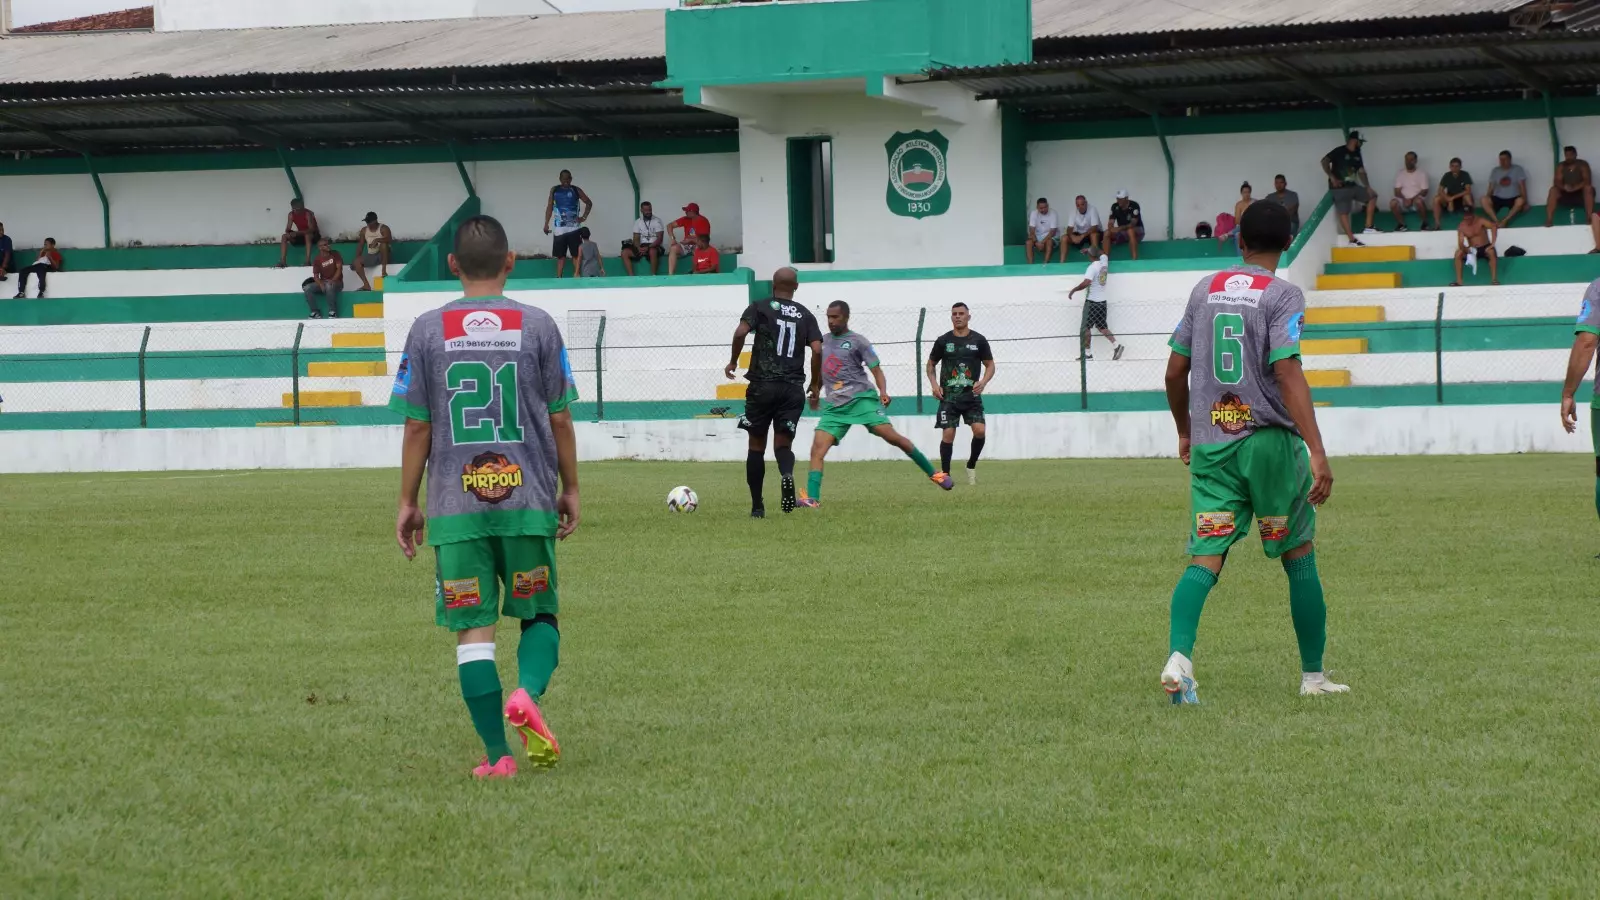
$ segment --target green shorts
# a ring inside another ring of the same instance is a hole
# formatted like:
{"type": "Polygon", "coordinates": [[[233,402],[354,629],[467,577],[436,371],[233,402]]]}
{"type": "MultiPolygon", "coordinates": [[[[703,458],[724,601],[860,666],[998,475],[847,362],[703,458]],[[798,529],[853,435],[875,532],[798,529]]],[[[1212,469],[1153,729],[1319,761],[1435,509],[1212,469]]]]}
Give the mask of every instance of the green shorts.
{"type": "MultiPolygon", "coordinates": [[[[1591,405],[1591,436],[1595,454],[1598,460],[1600,460],[1600,405],[1591,405]]],[[[1600,467],[1597,467],[1597,474],[1600,474],[1600,467]]]]}
{"type": "Polygon", "coordinates": [[[546,536],[491,536],[443,544],[436,547],[436,623],[454,632],[495,625],[500,615],[520,619],[531,619],[540,614],[556,615],[558,611],[558,580],[554,552],[555,538],[546,536]]]}
{"type": "Polygon", "coordinates": [[[1273,559],[1315,538],[1316,510],[1307,499],[1313,483],[1307,447],[1299,437],[1283,428],[1264,428],[1245,438],[1225,444],[1193,448],[1191,459],[1191,509],[1193,524],[1188,551],[1193,556],[1222,555],[1246,533],[1255,516],[1266,556],[1273,559]]]}
{"type": "Polygon", "coordinates": [[[840,407],[826,408],[822,411],[817,429],[832,435],[836,440],[841,442],[853,425],[860,425],[869,429],[876,426],[890,424],[890,420],[884,410],[879,397],[875,392],[858,396],[840,407]]]}

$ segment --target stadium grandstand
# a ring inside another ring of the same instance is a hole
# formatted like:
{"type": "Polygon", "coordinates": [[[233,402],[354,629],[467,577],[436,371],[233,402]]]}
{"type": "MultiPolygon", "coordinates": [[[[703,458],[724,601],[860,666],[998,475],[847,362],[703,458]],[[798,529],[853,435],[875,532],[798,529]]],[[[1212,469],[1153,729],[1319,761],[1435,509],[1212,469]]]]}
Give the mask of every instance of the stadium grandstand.
{"type": "MultiPolygon", "coordinates": [[[[783,264],[801,268],[804,303],[849,299],[906,396],[922,388],[919,365],[951,302],[968,301],[1004,364],[990,406],[1000,413],[1159,413],[1167,335],[1193,283],[1237,253],[1224,233],[1246,181],[1262,199],[1280,174],[1297,198],[1300,233],[1283,273],[1310,292],[1306,356],[1319,405],[1357,409],[1550,403],[1584,285],[1600,274],[1599,244],[1582,202],[1546,209],[1563,146],[1600,154],[1600,3],[1473,0],[1227,4],[1085,0],[779,2],[561,15],[459,16],[407,21],[356,21],[356,4],[325,3],[321,20],[254,28],[262,9],[169,0],[121,31],[0,36],[0,221],[14,245],[5,296],[51,237],[61,257],[44,294],[0,301],[0,431],[397,423],[383,405],[409,322],[454,291],[445,260],[454,223],[481,210],[505,221],[521,260],[508,290],[553,312],[581,364],[579,413],[593,422],[669,423],[699,437],[670,452],[722,456],[744,389],[721,379],[722,329],[783,264]],[[1143,241],[1110,246],[1111,322],[1128,352],[1079,359],[1083,258],[1075,253],[1028,265],[1024,249],[1035,199],[1046,198],[1067,222],[1077,199],[1108,218],[1121,190],[1140,205],[1143,241]],[[1439,231],[1414,211],[1390,214],[1391,186],[1411,150],[1434,190],[1455,157],[1483,195],[1505,149],[1524,170],[1523,208],[1498,234],[1497,285],[1478,259],[1454,287],[1458,213],[1445,213],[1439,231]],[[594,204],[585,224],[603,256],[604,277],[558,280],[547,205],[564,169],[594,204]],[[307,248],[281,246],[294,199],[310,210],[345,266],[337,320],[306,320],[307,248]],[[623,266],[645,201],[671,226],[703,215],[721,262],[623,266]],[[1374,197],[1355,208],[1355,240],[1344,237],[1321,160],[1356,131],[1374,197]],[[355,271],[369,210],[392,232],[386,268],[365,292],[355,271]]],[[[1103,447],[1082,437],[1046,439],[1052,455],[1167,452],[1154,436],[1103,447]]],[[[1398,453],[1413,445],[1372,428],[1346,449],[1398,453]]],[[[638,453],[630,441],[596,440],[596,453],[638,453]]]]}

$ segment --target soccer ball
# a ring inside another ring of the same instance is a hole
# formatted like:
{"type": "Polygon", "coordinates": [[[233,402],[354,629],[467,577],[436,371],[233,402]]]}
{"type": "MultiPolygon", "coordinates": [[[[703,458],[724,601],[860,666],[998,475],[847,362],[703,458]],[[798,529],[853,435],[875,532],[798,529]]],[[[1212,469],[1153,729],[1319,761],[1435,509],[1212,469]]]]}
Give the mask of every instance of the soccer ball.
{"type": "Polygon", "coordinates": [[[686,486],[678,486],[670,491],[667,500],[667,507],[673,512],[692,512],[696,510],[698,505],[698,498],[694,491],[686,486]]]}

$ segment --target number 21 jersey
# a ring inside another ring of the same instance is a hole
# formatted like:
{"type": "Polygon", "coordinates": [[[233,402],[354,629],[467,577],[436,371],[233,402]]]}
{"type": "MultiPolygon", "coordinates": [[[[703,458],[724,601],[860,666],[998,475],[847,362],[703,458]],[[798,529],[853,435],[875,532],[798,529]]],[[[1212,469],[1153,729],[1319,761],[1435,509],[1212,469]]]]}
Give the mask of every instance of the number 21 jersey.
{"type": "Polygon", "coordinates": [[[1169,344],[1173,351],[1190,357],[1190,438],[1193,446],[1224,444],[1244,437],[1261,428],[1277,427],[1296,432],[1271,365],[1281,360],[1298,356],[1306,302],[1300,289],[1257,266],[1240,266],[1206,277],[1193,288],[1184,315],[1169,344]]]}

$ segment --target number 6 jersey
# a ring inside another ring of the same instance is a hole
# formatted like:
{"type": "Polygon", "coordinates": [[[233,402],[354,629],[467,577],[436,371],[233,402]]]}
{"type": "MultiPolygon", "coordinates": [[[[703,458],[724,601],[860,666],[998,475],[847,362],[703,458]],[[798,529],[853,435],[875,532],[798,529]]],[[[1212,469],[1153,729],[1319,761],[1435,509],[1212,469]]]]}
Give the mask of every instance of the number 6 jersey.
{"type": "Polygon", "coordinates": [[[1278,427],[1297,433],[1285,406],[1272,364],[1285,358],[1298,357],[1305,306],[1302,290],[1259,267],[1239,266],[1204,278],[1192,291],[1184,315],[1169,344],[1173,351],[1190,357],[1190,438],[1193,446],[1224,444],[1251,434],[1258,428],[1278,427]]]}
{"type": "Polygon", "coordinates": [[[554,536],[557,527],[556,494],[558,467],[549,416],[566,409],[578,397],[570,365],[556,321],[544,311],[501,297],[460,299],[419,316],[412,325],[396,371],[389,408],[405,417],[432,423],[431,449],[427,469],[428,544],[437,545],[490,536],[554,536]]]}

